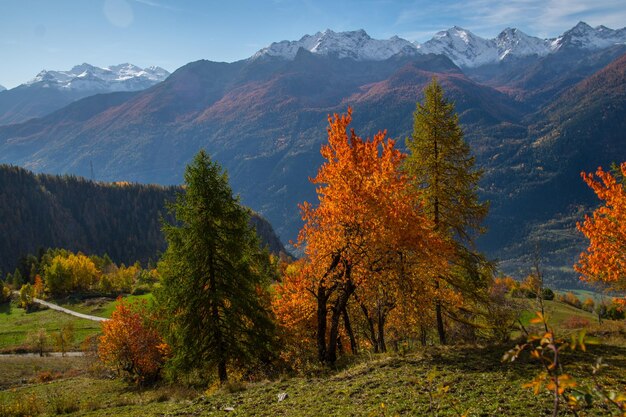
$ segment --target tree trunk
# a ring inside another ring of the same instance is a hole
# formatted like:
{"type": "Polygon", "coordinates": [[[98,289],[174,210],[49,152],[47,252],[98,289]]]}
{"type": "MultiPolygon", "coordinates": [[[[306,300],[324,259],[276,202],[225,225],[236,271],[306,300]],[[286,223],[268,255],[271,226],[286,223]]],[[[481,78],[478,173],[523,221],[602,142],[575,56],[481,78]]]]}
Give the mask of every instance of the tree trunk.
{"type": "MultiPolygon", "coordinates": [[[[435,231],[438,231],[440,226],[439,197],[439,167],[438,163],[439,159],[438,139],[435,131],[434,144],[434,155],[435,161],[434,178],[434,182],[433,186],[435,190],[435,197],[433,202],[434,210],[434,227],[435,231]]],[[[435,307],[436,311],[437,328],[441,345],[446,345],[446,340],[444,324],[443,322],[441,302],[438,294],[435,307]]],[[[439,289],[439,280],[437,277],[435,284],[436,289],[439,289]]]]}
{"type": "Polygon", "coordinates": [[[420,341],[422,346],[425,347],[427,344],[427,333],[425,328],[422,324],[420,327],[420,341]]]}
{"type": "Polygon", "coordinates": [[[364,303],[360,302],[359,303],[367,321],[368,325],[369,335],[370,341],[374,349],[374,353],[378,353],[378,343],[375,330],[374,323],[373,319],[370,317],[369,312],[367,308],[364,303]]]}
{"type": "Polygon", "coordinates": [[[218,374],[220,382],[221,383],[226,382],[228,378],[227,377],[226,361],[222,360],[218,363],[218,374]]]}
{"type": "Polygon", "coordinates": [[[340,288],[340,293],[336,300],[332,310],[331,323],[329,338],[326,354],[325,362],[329,364],[334,364],[337,358],[336,351],[339,326],[339,322],[343,309],[345,309],[350,297],[356,288],[351,281],[351,269],[350,265],[346,265],[345,276],[344,274],[345,281],[340,288]]]}
{"type": "Polygon", "coordinates": [[[317,336],[318,358],[322,363],[326,357],[326,341],[327,319],[327,305],[328,295],[324,286],[320,283],[317,293],[317,336]]]}
{"type": "Polygon", "coordinates": [[[350,346],[352,354],[357,354],[358,352],[358,346],[352,329],[351,324],[347,310],[347,308],[344,308],[342,312],[344,324],[347,333],[350,341],[350,346]]]}
{"type": "MultiPolygon", "coordinates": [[[[445,329],[443,321],[442,309],[441,302],[438,294],[435,303],[436,315],[438,335],[439,335],[439,340],[442,345],[446,345],[446,340],[445,329]]],[[[435,284],[435,288],[439,290],[439,279],[436,279],[435,284]]]]}
{"type": "Polygon", "coordinates": [[[378,341],[380,352],[383,353],[387,351],[386,346],[384,334],[385,318],[385,314],[383,308],[379,306],[378,311],[378,341]]]}
{"type": "Polygon", "coordinates": [[[442,312],[441,302],[437,299],[436,304],[437,329],[439,336],[439,340],[442,345],[446,345],[446,338],[445,329],[443,321],[442,312]]]}
{"type": "MultiPolygon", "coordinates": [[[[211,316],[214,328],[215,343],[217,348],[218,366],[218,376],[221,383],[227,381],[226,358],[226,352],[224,352],[221,329],[220,326],[220,317],[218,304],[214,299],[210,301],[211,305],[211,316]]],[[[213,253],[209,253],[209,290],[211,294],[215,295],[217,291],[216,280],[214,265],[213,253]]]]}

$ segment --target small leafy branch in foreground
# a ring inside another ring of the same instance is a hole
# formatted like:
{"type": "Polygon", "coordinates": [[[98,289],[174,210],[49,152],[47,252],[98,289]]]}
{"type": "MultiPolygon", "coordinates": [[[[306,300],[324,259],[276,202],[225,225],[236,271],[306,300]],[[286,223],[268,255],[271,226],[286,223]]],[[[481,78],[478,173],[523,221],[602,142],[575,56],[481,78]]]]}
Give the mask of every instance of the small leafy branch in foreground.
{"type": "MultiPolygon", "coordinates": [[[[537,312],[535,317],[531,320],[531,324],[539,324],[543,326],[543,333],[527,333],[527,342],[517,346],[503,354],[502,362],[513,362],[525,351],[529,351],[531,357],[540,363],[542,370],[533,380],[523,385],[524,388],[532,388],[535,395],[539,394],[542,390],[546,390],[553,395],[553,407],[552,416],[557,417],[561,404],[565,404],[574,416],[581,416],[585,409],[591,407],[596,400],[604,403],[607,408],[617,412],[615,415],[626,417],[626,392],[621,393],[605,390],[598,381],[597,377],[604,365],[600,358],[592,368],[593,385],[589,387],[580,386],[571,376],[563,371],[561,352],[565,349],[586,351],[585,332],[583,331],[573,335],[570,340],[557,337],[553,329],[549,327],[546,316],[542,312],[537,312]]],[[[587,340],[587,344],[593,342],[587,340]]]]}

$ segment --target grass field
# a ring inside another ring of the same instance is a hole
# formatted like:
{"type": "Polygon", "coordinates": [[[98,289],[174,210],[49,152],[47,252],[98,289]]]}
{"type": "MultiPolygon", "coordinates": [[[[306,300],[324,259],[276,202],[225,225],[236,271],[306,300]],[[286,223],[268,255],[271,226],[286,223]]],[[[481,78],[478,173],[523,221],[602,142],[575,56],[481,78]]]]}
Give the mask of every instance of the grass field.
{"type": "MultiPolygon", "coordinates": [[[[110,317],[116,305],[116,300],[108,298],[93,298],[95,299],[79,300],[59,300],[58,304],[66,308],[85,314],[108,318],[110,317]]],[[[128,295],[123,298],[131,303],[139,300],[145,300],[148,302],[153,299],[152,293],[141,295],[128,295]]]]}
{"type": "MultiPolygon", "coordinates": [[[[59,330],[64,326],[71,323],[74,329],[75,340],[72,349],[77,349],[86,337],[98,334],[101,328],[100,323],[75,317],[49,309],[44,309],[28,313],[14,303],[0,305],[0,352],[10,352],[18,350],[30,350],[26,342],[29,334],[43,328],[50,334],[59,330]]],[[[116,300],[104,298],[97,299],[69,302],[65,300],[58,303],[64,307],[86,314],[109,318],[116,305],[116,300]]],[[[137,296],[127,296],[126,299],[132,302],[139,300],[151,300],[152,294],[137,296]]]]}
{"type": "MultiPolygon", "coordinates": [[[[310,377],[285,377],[272,381],[232,385],[207,393],[166,385],[143,389],[91,372],[85,358],[57,358],[68,370],[56,370],[62,376],[50,382],[38,382],[37,377],[50,367],[60,367],[58,362],[39,362],[47,359],[30,358],[28,367],[34,371],[32,375],[20,374],[21,381],[31,381],[0,392],[0,406],[7,410],[21,403],[36,404],[30,411],[32,415],[53,415],[59,413],[78,416],[214,416],[223,415],[256,416],[363,416],[428,415],[451,416],[466,412],[468,416],[542,416],[550,412],[551,398],[546,393],[536,397],[528,390],[521,387],[539,371],[536,365],[523,360],[514,364],[502,364],[499,359],[508,346],[491,347],[464,347],[442,348],[432,347],[425,351],[402,355],[396,354],[363,356],[335,371],[322,371],[310,377]],[[277,401],[280,393],[288,394],[284,401],[277,401]],[[445,393],[440,387],[448,387],[445,393]]],[[[565,369],[584,384],[590,383],[590,367],[596,356],[602,356],[610,366],[600,379],[602,385],[626,388],[626,348],[615,346],[592,346],[587,353],[574,352],[565,355],[565,369]]],[[[608,415],[604,408],[597,406],[587,411],[589,416],[608,415]]],[[[25,369],[24,362],[9,365],[11,369],[25,369]]],[[[7,379],[14,380],[17,371],[12,371],[7,379]]],[[[7,367],[7,359],[3,358],[0,366],[7,367]]]]}
{"type": "Polygon", "coordinates": [[[14,303],[0,305],[0,351],[5,352],[28,348],[26,344],[26,340],[29,334],[37,331],[43,327],[50,334],[53,332],[58,331],[64,326],[71,323],[74,327],[75,341],[73,348],[76,349],[87,336],[94,335],[100,331],[100,324],[93,321],[78,318],[59,312],[47,309],[26,313],[24,309],[18,308],[14,303]]]}
{"type": "MultiPolygon", "coordinates": [[[[550,414],[552,398],[546,392],[535,397],[530,390],[522,388],[522,384],[530,381],[540,370],[539,365],[524,358],[514,363],[502,364],[500,360],[504,352],[515,345],[511,343],[498,346],[459,346],[449,347],[431,346],[404,354],[394,353],[377,355],[366,353],[342,363],[335,369],[316,369],[307,376],[281,375],[270,381],[232,383],[218,389],[194,388],[164,384],[143,389],[113,377],[111,373],[102,369],[93,357],[48,357],[0,356],[0,416],[46,416],[57,415],[86,416],[306,416],[461,416],[541,416],[550,414]],[[277,401],[280,393],[288,394],[284,401],[277,401]]],[[[572,375],[583,386],[592,384],[591,367],[600,356],[608,366],[597,380],[603,386],[626,391],[626,323],[605,322],[604,344],[588,346],[588,352],[564,352],[564,371],[572,375]]],[[[10,311],[0,313],[0,344],[9,345],[15,343],[14,336],[43,326],[52,330],[61,326],[64,320],[83,321],[54,311],[46,310],[27,314],[13,306],[10,311]]],[[[576,331],[562,328],[571,316],[589,320],[588,330],[592,333],[598,328],[594,315],[559,302],[546,302],[546,312],[559,333],[576,331]]],[[[101,302],[67,303],[73,309],[87,313],[103,315],[112,310],[115,302],[110,299],[101,302]]],[[[583,415],[591,416],[611,415],[600,404],[596,404],[583,415]]],[[[86,321],[82,333],[99,332],[99,323],[86,321]]],[[[527,323],[535,308],[530,301],[523,321],[527,323]]]]}

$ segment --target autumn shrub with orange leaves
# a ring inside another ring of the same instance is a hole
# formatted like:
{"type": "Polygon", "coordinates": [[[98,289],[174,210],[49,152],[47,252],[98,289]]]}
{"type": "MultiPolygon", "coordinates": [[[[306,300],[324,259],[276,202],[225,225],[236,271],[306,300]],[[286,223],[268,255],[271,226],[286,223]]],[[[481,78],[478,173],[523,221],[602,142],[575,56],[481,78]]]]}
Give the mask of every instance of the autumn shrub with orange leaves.
{"type": "MultiPolygon", "coordinates": [[[[615,176],[599,167],[595,173],[581,173],[582,178],[604,204],[595,210],[592,216],[586,215],[583,223],[578,223],[577,227],[589,240],[589,246],[585,252],[581,253],[578,263],[574,267],[584,281],[595,283],[599,282],[607,286],[609,290],[620,292],[626,291],[626,231],[626,192],[623,182],[618,181],[615,176]]],[[[626,163],[622,163],[618,173],[622,178],[626,177],[626,163]]],[[[626,307],[626,297],[622,297],[616,302],[626,307]]]]}
{"type": "Polygon", "coordinates": [[[110,320],[103,322],[102,327],[102,334],[98,348],[98,355],[103,363],[123,376],[137,383],[147,383],[155,381],[159,376],[168,352],[168,348],[154,326],[154,321],[147,309],[145,302],[129,303],[118,297],[116,308],[113,312],[110,320]]]}

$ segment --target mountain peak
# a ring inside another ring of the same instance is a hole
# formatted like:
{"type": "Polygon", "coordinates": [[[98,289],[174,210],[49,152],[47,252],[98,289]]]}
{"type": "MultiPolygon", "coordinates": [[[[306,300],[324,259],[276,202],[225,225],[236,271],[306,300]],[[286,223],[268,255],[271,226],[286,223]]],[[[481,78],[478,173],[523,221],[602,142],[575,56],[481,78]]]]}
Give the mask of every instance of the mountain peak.
{"type": "Polygon", "coordinates": [[[294,59],[298,50],[302,48],[314,54],[329,56],[335,56],[339,58],[351,58],[359,61],[370,60],[385,60],[397,54],[416,54],[416,47],[407,40],[395,36],[387,40],[379,40],[371,38],[365,30],[361,29],[353,31],[337,32],[327,29],[312,35],[306,35],[297,41],[286,41],[276,42],[260,50],[249,59],[253,60],[265,57],[271,57],[290,60],[294,59]]]}
{"type": "Polygon", "coordinates": [[[580,21],[569,31],[586,31],[593,30],[593,28],[585,22],[584,21],[580,21]]]}
{"type": "Polygon", "coordinates": [[[447,30],[438,32],[432,39],[417,47],[423,53],[429,53],[442,54],[447,56],[457,65],[467,67],[479,66],[497,60],[497,53],[493,40],[487,40],[476,35],[469,31],[458,26],[454,26],[447,30]]]}
{"type": "Polygon", "coordinates": [[[626,44],[626,29],[614,30],[602,25],[594,28],[582,21],[571,29],[567,31],[561,36],[555,39],[552,43],[554,50],[565,48],[575,48],[592,50],[606,48],[616,44],[626,44]]]}

